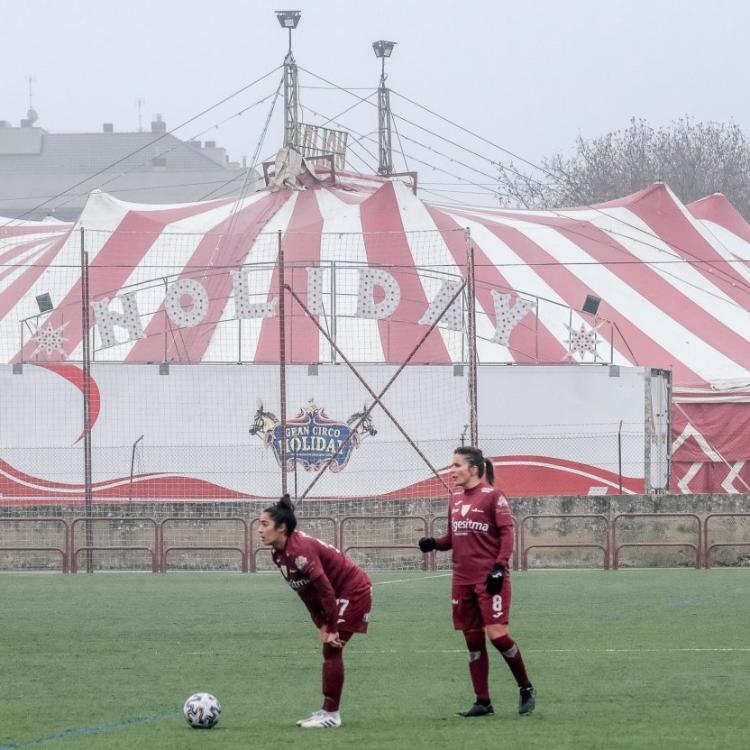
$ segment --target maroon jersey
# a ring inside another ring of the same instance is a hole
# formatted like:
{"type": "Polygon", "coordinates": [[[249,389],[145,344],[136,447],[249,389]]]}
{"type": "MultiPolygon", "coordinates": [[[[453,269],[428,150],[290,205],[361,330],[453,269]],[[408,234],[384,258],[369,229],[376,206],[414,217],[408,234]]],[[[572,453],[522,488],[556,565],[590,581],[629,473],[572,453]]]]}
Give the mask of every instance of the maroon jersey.
{"type": "Polygon", "coordinates": [[[452,493],[449,505],[449,526],[447,535],[435,540],[437,550],[453,550],[453,579],[455,583],[464,584],[483,583],[496,562],[506,567],[513,548],[512,518],[507,500],[499,490],[482,482],[469,490],[458,489],[452,493]]]}
{"type": "Polygon", "coordinates": [[[273,560],[292,589],[296,591],[305,604],[316,626],[326,625],[329,632],[337,632],[339,623],[345,623],[347,619],[340,617],[342,602],[348,604],[365,598],[369,599],[372,584],[366,573],[336,548],[298,531],[294,531],[288,538],[283,551],[273,550],[272,555],[273,560]]]}

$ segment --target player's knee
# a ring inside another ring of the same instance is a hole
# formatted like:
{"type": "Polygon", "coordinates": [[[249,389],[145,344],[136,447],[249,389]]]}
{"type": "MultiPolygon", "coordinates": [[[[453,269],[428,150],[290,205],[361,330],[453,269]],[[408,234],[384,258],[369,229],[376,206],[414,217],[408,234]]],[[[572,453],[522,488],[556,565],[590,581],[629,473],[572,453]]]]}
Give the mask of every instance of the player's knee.
{"type": "Polygon", "coordinates": [[[325,661],[335,661],[343,659],[343,648],[339,647],[336,647],[326,643],[323,646],[323,657],[325,661]]]}
{"type": "Polygon", "coordinates": [[[515,642],[506,631],[504,635],[491,639],[493,644],[501,653],[505,658],[514,658],[518,652],[518,648],[515,642]]]}
{"type": "Polygon", "coordinates": [[[486,650],[485,638],[485,634],[484,630],[471,630],[469,631],[464,631],[465,642],[470,653],[477,652],[481,653],[482,651],[486,650]]]}
{"type": "Polygon", "coordinates": [[[488,625],[486,628],[488,638],[494,643],[496,639],[505,637],[509,637],[509,632],[508,625],[502,624],[494,624],[492,625],[488,625]]]}

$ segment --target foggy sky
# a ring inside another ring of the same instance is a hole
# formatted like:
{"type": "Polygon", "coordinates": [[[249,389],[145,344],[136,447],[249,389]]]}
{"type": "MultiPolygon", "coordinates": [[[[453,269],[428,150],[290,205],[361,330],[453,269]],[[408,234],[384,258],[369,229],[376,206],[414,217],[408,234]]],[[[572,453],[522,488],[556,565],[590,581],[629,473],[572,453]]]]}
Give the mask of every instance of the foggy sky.
{"type": "MultiPolygon", "coordinates": [[[[300,8],[304,14],[293,41],[297,65],[344,87],[377,88],[380,68],[370,44],[381,37],[399,42],[387,66],[389,87],[533,161],[556,151],[569,152],[578,133],[588,137],[622,127],[635,115],[661,126],[685,114],[700,120],[733,120],[750,131],[750,104],[745,90],[749,4],[736,0],[707,3],[635,0],[626,3],[591,0],[507,2],[303,0],[290,4],[252,0],[3,0],[0,117],[17,125],[28,109],[27,75],[34,75],[33,103],[40,116],[37,124],[52,132],[98,132],[104,122],[113,122],[116,131],[138,129],[137,98],[142,98],[145,129],[158,111],[170,129],[282,63],[288,39],[271,12],[279,8],[300,8]]],[[[175,134],[179,137],[216,140],[236,160],[255,152],[270,101],[237,118],[232,115],[275,90],[280,72],[175,134]]],[[[506,159],[500,151],[462,134],[394,97],[393,111],[468,146],[491,160],[506,159]]],[[[357,100],[343,93],[303,87],[301,104],[330,118],[357,100]]],[[[491,175],[496,169],[482,158],[469,156],[401,122],[401,134],[454,156],[491,175]]],[[[490,180],[405,141],[404,151],[479,184],[490,180]]],[[[377,130],[376,108],[363,103],[340,120],[360,134],[377,130]]],[[[278,103],[260,156],[271,156],[282,139],[281,107],[278,103]]],[[[454,178],[412,161],[424,183],[454,182],[454,178]]],[[[487,202],[481,191],[464,184],[467,202],[487,202]]],[[[301,71],[301,86],[326,85],[301,71]]],[[[404,168],[394,132],[395,167],[404,168]]]]}

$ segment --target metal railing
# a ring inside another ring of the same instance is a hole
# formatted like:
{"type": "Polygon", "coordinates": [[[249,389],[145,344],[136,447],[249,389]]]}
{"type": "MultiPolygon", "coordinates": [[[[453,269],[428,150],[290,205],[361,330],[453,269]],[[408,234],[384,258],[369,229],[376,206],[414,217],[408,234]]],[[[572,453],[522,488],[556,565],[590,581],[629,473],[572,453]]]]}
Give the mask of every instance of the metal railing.
{"type": "MultiPolygon", "coordinates": [[[[82,516],[69,521],[58,517],[0,517],[0,558],[13,561],[12,569],[30,569],[25,556],[31,553],[48,561],[43,567],[49,570],[52,557],[60,560],[62,573],[77,573],[81,554],[103,556],[104,564],[90,568],[129,569],[130,552],[145,556],[153,573],[170,570],[170,555],[183,554],[190,570],[229,568],[226,563],[216,564],[217,554],[238,559],[241,572],[258,572],[258,556],[266,549],[255,541],[258,518],[172,516],[161,519],[145,516],[90,517],[82,516]],[[209,552],[212,556],[205,568],[196,565],[196,559],[209,552]]],[[[601,514],[530,514],[514,520],[515,547],[510,566],[514,569],[528,570],[530,552],[541,549],[561,551],[590,549],[601,552],[601,568],[616,570],[622,566],[621,550],[687,550],[692,566],[710,568],[717,549],[750,549],[750,513],[711,513],[705,516],[687,513],[620,513],[611,518],[601,514]]],[[[298,517],[299,527],[348,554],[361,552],[372,561],[382,561],[381,552],[394,552],[394,563],[413,554],[414,569],[437,570],[436,552],[421,555],[417,547],[418,537],[437,534],[446,517],[378,515],[298,517]]]]}

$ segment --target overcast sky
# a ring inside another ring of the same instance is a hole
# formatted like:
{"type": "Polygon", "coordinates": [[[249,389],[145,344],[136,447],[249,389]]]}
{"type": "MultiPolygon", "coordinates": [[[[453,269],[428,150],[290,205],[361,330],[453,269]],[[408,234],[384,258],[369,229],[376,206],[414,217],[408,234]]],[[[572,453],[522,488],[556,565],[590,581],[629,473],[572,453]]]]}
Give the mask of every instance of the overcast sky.
{"type": "MultiPolygon", "coordinates": [[[[555,151],[569,152],[577,134],[588,137],[625,126],[631,117],[642,117],[659,126],[686,114],[700,120],[734,120],[750,131],[750,101],[746,89],[750,3],[737,0],[706,2],[666,0],[567,0],[487,1],[301,0],[300,4],[255,0],[3,0],[0,117],[17,125],[28,109],[28,75],[34,76],[33,101],[41,126],[52,132],[98,132],[103,122],[113,122],[116,130],[138,129],[137,99],[144,99],[142,123],[146,129],[157,112],[162,114],[170,129],[282,64],[287,41],[272,12],[279,8],[300,8],[304,14],[293,41],[298,66],[340,86],[367,89],[355,92],[365,97],[378,86],[379,66],[370,44],[381,37],[399,42],[388,66],[390,88],[534,162],[555,151]]],[[[447,187],[441,183],[461,184],[468,202],[487,202],[486,184],[495,170],[490,161],[505,158],[499,150],[468,136],[393,96],[394,111],[443,136],[456,140],[481,154],[473,157],[403,122],[398,125],[409,167],[437,192],[447,187]],[[424,145],[468,163],[476,172],[424,149],[424,145]],[[418,162],[416,158],[439,167],[438,171],[418,162]]],[[[237,160],[254,154],[270,107],[270,99],[240,116],[232,116],[277,89],[279,72],[177,132],[178,137],[217,141],[237,160]]],[[[352,95],[310,87],[326,84],[301,70],[303,119],[314,121],[313,111],[330,118],[357,101],[352,95]]],[[[362,103],[339,121],[359,134],[370,134],[377,128],[376,108],[362,103]]],[[[281,104],[277,105],[260,157],[271,156],[281,143],[281,104]]],[[[377,162],[361,149],[351,163],[363,170],[377,162]]],[[[377,146],[365,140],[368,150],[377,156],[377,146]]],[[[396,168],[405,166],[397,155],[396,168]]]]}

